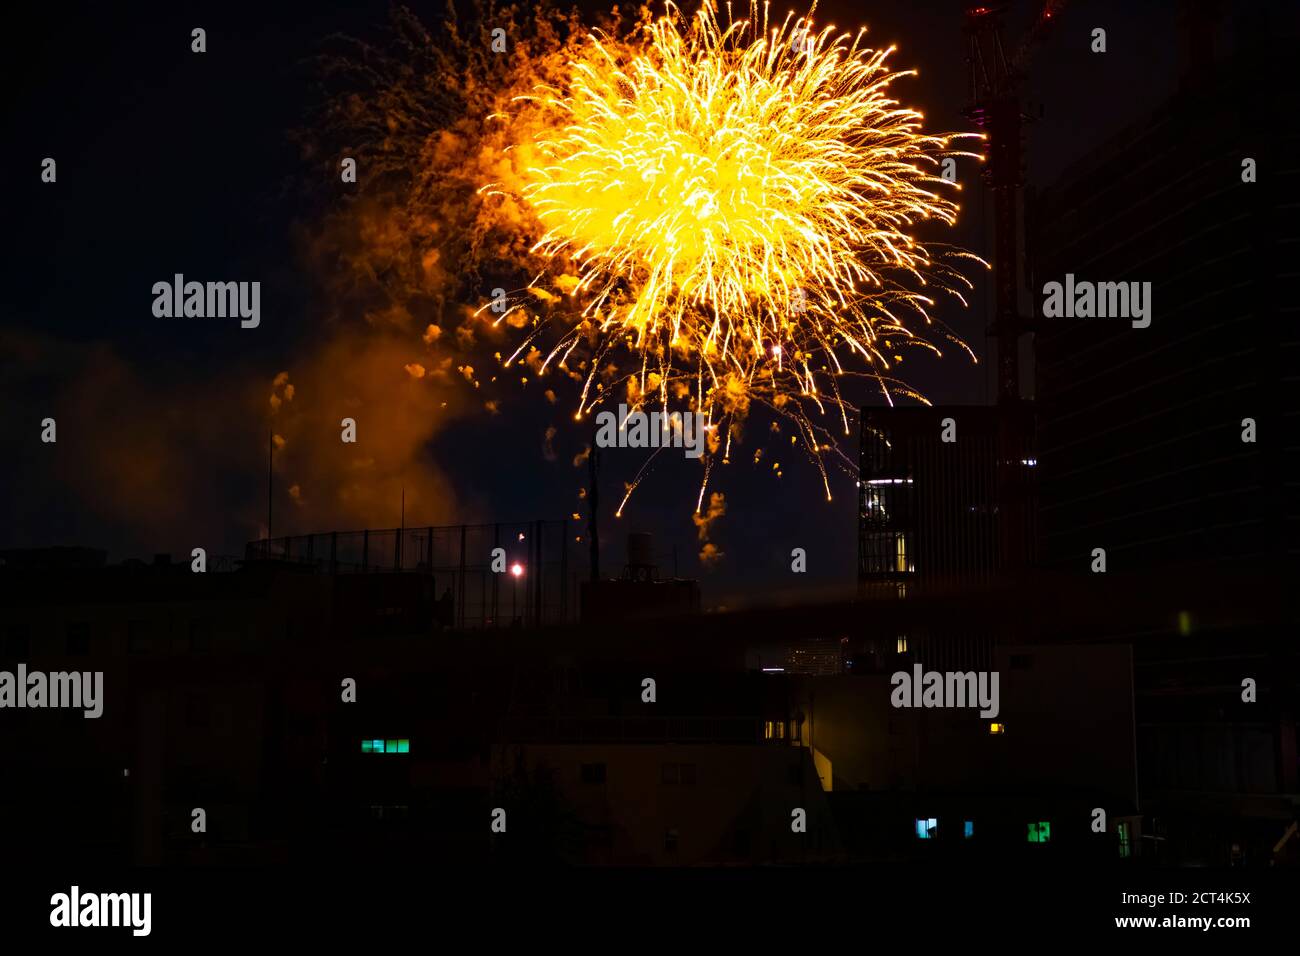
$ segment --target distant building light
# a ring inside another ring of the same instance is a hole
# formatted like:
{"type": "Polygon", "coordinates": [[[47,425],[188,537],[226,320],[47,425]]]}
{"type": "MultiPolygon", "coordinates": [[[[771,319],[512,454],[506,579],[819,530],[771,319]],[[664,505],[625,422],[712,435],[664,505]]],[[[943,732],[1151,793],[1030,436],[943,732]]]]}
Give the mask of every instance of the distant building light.
{"type": "Polygon", "coordinates": [[[896,638],[896,653],[901,654],[906,653],[908,649],[908,642],[906,636],[900,636],[896,638]]]}
{"type": "Polygon", "coordinates": [[[969,839],[973,837],[974,828],[973,821],[969,820],[965,820],[963,826],[963,836],[965,839],[969,839]]]}
{"type": "Polygon", "coordinates": [[[989,724],[989,734],[1000,735],[1005,733],[1005,724],[994,722],[989,724]]]}
{"type": "Polygon", "coordinates": [[[1030,467],[1035,467],[1037,464],[1037,460],[1033,458],[1027,459],[1021,459],[1020,462],[1023,465],[1030,467]]]}
{"type": "Polygon", "coordinates": [[[366,753],[409,753],[409,739],[362,739],[361,744],[361,752],[366,753]]]}
{"type": "Polygon", "coordinates": [[[1042,821],[1037,823],[1029,823],[1027,837],[1028,842],[1035,843],[1045,843],[1050,841],[1051,833],[1051,826],[1049,821],[1042,821]]]}
{"type": "Polygon", "coordinates": [[[1180,636],[1189,636],[1192,630],[1192,620],[1190,612],[1186,611],[1180,611],[1178,615],[1178,628],[1180,636]]]}
{"type": "Polygon", "coordinates": [[[872,485],[908,485],[913,484],[913,479],[909,478],[879,478],[875,479],[869,479],[865,484],[872,485]]]}
{"type": "Polygon", "coordinates": [[[916,818],[915,822],[916,834],[919,839],[937,839],[937,818],[916,818]]]}
{"type": "Polygon", "coordinates": [[[522,576],[524,570],[521,564],[515,563],[511,568],[511,574],[516,577],[522,576]]]}
{"type": "Polygon", "coordinates": [[[777,673],[784,672],[784,667],[765,667],[761,670],[766,673],[777,673]]]}

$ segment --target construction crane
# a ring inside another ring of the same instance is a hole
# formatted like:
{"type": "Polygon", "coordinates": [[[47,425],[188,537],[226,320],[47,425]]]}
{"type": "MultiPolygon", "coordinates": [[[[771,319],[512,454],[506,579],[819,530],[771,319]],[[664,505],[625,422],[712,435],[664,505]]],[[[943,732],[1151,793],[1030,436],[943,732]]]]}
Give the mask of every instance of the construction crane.
{"type": "Polygon", "coordinates": [[[1021,336],[1032,328],[1030,320],[1021,313],[1019,304],[1021,235],[1018,197],[1025,173],[1023,93],[1029,62],[1065,5],[1065,0],[1046,0],[1014,54],[1008,58],[1003,38],[1005,4],[973,6],[966,11],[966,31],[969,41],[970,100],[964,113],[985,131],[987,150],[982,177],[992,193],[994,232],[993,264],[995,313],[988,334],[996,337],[998,357],[997,381],[1000,416],[998,459],[998,516],[1001,562],[1008,570],[1025,566],[1033,549],[1032,476],[1028,469],[1035,463],[1032,412],[1021,399],[1019,351],[1021,336]]]}

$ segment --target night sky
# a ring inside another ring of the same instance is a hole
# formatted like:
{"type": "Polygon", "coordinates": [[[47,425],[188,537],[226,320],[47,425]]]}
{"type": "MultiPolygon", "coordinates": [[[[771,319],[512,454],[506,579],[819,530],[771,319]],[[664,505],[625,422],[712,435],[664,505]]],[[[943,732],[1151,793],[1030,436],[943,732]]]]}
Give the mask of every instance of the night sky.
{"type": "MultiPolygon", "coordinates": [[[[290,134],[303,123],[315,96],[312,57],[335,31],[375,39],[387,18],[385,3],[353,3],[337,13],[314,3],[39,5],[9,12],[6,34],[4,281],[0,285],[0,377],[5,453],[0,548],[63,544],[106,548],[114,559],[206,546],[210,554],[238,554],[265,529],[267,398],[277,372],[301,383],[304,409],[327,385],[333,366],[302,371],[307,356],[322,354],[341,321],[322,302],[324,282],[302,258],[313,220],[301,197],[313,190],[290,134]],[[178,272],[198,280],[261,280],[262,325],[246,331],[233,320],[167,320],[153,317],[151,285],[178,272]],[[58,419],[58,445],[41,444],[39,421],[49,414],[58,419]],[[58,160],[58,184],[40,182],[40,162],[47,155],[58,160]],[[206,28],[208,53],[190,53],[190,30],[206,28]]],[[[606,573],[618,572],[625,531],[653,530],[668,574],[675,547],[680,574],[702,578],[706,607],[791,595],[790,548],[807,548],[809,569],[798,590],[847,590],[854,581],[856,498],[852,475],[836,474],[828,504],[812,464],[791,458],[778,480],[743,454],[718,474],[728,510],[712,532],[725,557],[714,569],[700,568],[692,516],[700,467],[667,454],[617,523],[611,516],[623,476],[641,464],[627,453],[607,471],[602,520],[606,573]]],[[[584,509],[576,494],[587,473],[571,464],[587,436],[569,421],[571,407],[536,401],[537,390],[504,399],[495,416],[469,401],[428,437],[380,502],[304,513],[283,492],[294,476],[277,476],[275,534],[397,526],[401,487],[409,487],[406,525],[561,518],[584,509]],[[558,428],[550,461],[542,438],[548,425],[558,428]]],[[[1031,130],[1029,184],[1044,188],[1111,134],[1142,118],[1173,91],[1177,82],[1176,4],[1110,1],[1069,6],[1034,61],[1030,96],[1043,117],[1031,130]],[[1108,28],[1108,53],[1089,53],[1089,32],[1097,25],[1108,28]]],[[[857,5],[827,2],[818,16],[847,29],[866,23],[875,44],[897,43],[894,65],[921,70],[895,87],[940,132],[972,129],[959,112],[967,99],[962,3],[890,0],[857,5]]],[[[951,352],[943,361],[910,359],[903,374],[935,402],[985,402],[990,392],[984,369],[951,352]]],[[[960,170],[965,189],[962,224],[942,238],[989,257],[974,165],[960,170]]],[[[984,356],[988,301],[983,289],[968,312],[943,316],[984,356]]],[[[1008,30],[1013,48],[1030,5],[1014,3],[1008,30]]],[[[392,416],[413,413],[400,394],[407,384],[394,374],[392,416]]],[[[410,6],[434,29],[442,4],[410,6]]],[[[321,203],[341,192],[336,176],[319,184],[321,203]]],[[[314,463],[340,446],[325,430],[314,463]]],[[[384,414],[383,395],[373,395],[367,415],[384,414]]],[[[842,439],[845,454],[856,457],[856,435],[842,439]]]]}

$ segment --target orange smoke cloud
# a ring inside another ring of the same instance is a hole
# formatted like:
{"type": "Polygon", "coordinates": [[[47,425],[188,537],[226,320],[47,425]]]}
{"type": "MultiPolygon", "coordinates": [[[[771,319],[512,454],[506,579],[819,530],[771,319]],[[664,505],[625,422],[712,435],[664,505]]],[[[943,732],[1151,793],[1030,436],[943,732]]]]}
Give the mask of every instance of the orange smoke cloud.
{"type": "Polygon", "coordinates": [[[335,528],[386,527],[397,523],[404,492],[408,523],[453,523],[457,520],[451,484],[429,453],[429,442],[459,409],[452,392],[427,376],[414,376],[408,371],[410,346],[405,339],[386,334],[358,331],[341,333],[290,372],[297,399],[280,407],[276,427],[286,438],[273,463],[277,481],[290,486],[290,493],[301,506],[292,515],[293,528],[276,528],[276,533],[297,533],[335,528]],[[343,442],[343,419],[356,422],[356,442],[343,442]]]}
{"type": "Polygon", "coordinates": [[[709,497],[707,509],[692,514],[692,520],[696,527],[698,539],[701,543],[699,558],[702,564],[709,567],[720,561],[724,554],[710,539],[713,525],[726,514],[726,505],[724,493],[714,492],[709,497]]]}

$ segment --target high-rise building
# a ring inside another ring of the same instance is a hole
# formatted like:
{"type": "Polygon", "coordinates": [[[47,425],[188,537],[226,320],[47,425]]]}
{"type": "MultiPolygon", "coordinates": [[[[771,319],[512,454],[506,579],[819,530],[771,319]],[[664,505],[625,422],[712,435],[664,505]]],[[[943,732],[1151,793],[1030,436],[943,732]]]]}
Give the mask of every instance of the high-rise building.
{"type": "MultiPolygon", "coordinates": [[[[859,593],[864,599],[905,598],[984,587],[1005,572],[1017,570],[1032,560],[1034,533],[1032,428],[1026,418],[1033,406],[1018,403],[999,406],[945,406],[921,408],[864,409],[862,414],[859,501],[859,593]],[[1015,509],[1007,515],[998,512],[1009,491],[1015,495],[1015,509]],[[1011,459],[1001,460],[1002,447],[1018,448],[1011,459]]],[[[889,647],[933,667],[989,667],[996,635],[982,626],[933,629],[911,625],[903,631],[870,634],[870,645],[889,647]]]]}
{"type": "MultiPolygon", "coordinates": [[[[861,431],[859,505],[859,587],[864,596],[907,595],[919,589],[958,589],[986,583],[997,573],[1009,569],[1004,531],[998,519],[999,429],[1002,415],[1015,413],[988,406],[944,406],[923,408],[863,409],[861,431]]],[[[1032,489],[1031,475],[1035,464],[1027,423],[1021,422],[1020,432],[1028,437],[1016,459],[1000,465],[1021,473],[1023,486],[1032,489]]],[[[1032,507],[1024,509],[1024,525],[1009,532],[1019,536],[1023,555],[1032,543],[1032,507]]]]}
{"type": "Polygon", "coordinates": [[[1030,205],[1038,303],[1047,282],[1140,284],[1151,291],[1145,317],[1041,318],[1036,340],[1042,546],[1048,566],[1085,569],[1093,548],[1105,548],[1111,571],[1195,561],[1268,560],[1299,552],[1295,477],[1300,460],[1300,392],[1295,370],[1300,359],[1300,310],[1287,290],[1300,226],[1282,193],[1300,174],[1300,133],[1266,91],[1281,92],[1275,55],[1257,47],[1259,27],[1237,22],[1240,55],[1214,66],[1202,62],[1167,103],[1084,158],[1030,205]]]}
{"type": "Polygon", "coordinates": [[[1243,581],[1233,613],[1209,624],[1172,605],[1164,628],[1134,644],[1134,690],[1141,801],[1158,861],[1222,865],[1270,859],[1294,837],[1294,790],[1300,767],[1296,744],[1294,627],[1282,612],[1294,580],[1300,515],[1295,477],[1300,469],[1300,309],[1290,294],[1299,229],[1288,194],[1300,176],[1300,132],[1291,120],[1297,104],[1283,73],[1297,35],[1297,11],[1282,5],[1226,6],[1190,0],[1182,5],[1191,56],[1180,89],[1154,112],[1090,153],[1030,205],[1036,284],[1117,283],[1144,292],[1143,315],[1042,319],[1036,328],[1040,517],[1044,564],[1088,577],[1098,548],[1105,551],[1107,573],[1175,583],[1174,601],[1196,601],[1196,581],[1243,581]],[[1213,42],[1230,34],[1218,13],[1231,14],[1237,53],[1214,63],[1213,42]],[[1222,692],[1226,674],[1250,679],[1251,697],[1222,692]]]}

